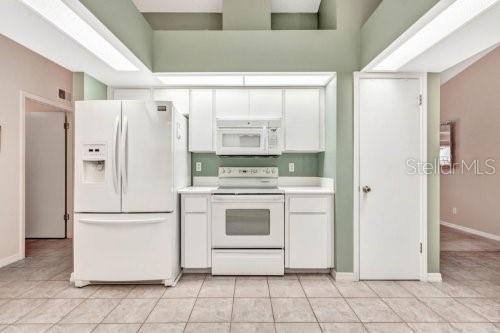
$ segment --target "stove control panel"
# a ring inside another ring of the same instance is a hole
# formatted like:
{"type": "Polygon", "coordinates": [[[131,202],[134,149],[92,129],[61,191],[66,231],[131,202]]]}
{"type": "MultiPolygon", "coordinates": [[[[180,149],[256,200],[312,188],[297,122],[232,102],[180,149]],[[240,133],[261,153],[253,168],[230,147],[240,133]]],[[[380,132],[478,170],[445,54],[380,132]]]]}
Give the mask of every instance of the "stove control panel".
{"type": "Polygon", "coordinates": [[[242,177],[255,178],[278,178],[278,167],[219,167],[218,174],[219,178],[238,178],[242,177]]]}

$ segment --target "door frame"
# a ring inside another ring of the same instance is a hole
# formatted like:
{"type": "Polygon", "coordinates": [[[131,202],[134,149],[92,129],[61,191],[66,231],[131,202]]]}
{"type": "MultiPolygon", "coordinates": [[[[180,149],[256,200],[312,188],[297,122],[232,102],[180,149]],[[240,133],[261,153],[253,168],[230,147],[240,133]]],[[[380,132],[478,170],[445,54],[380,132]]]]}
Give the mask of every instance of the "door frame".
{"type": "MultiPolygon", "coordinates": [[[[420,80],[420,89],[422,97],[422,104],[420,108],[420,161],[427,162],[427,73],[378,73],[354,72],[354,90],[353,95],[354,99],[353,128],[354,132],[353,137],[354,148],[353,157],[353,259],[353,277],[355,281],[359,281],[360,277],[360,246],[359,242],[360,234],[360,199],[359,195],[360,187],[360,183],[359,179],[360,175],[360,132],[359,128],[360,114],[360,107],[359,103],[360,91],[360,80],[365,79],[416,79],[420,80]]],[[[428,252],[427,239],[427,176],[422,173],[419,174],[421,193],[420,214],[420,241],[422,245],[422,251],[420,254],[420,281],[428,281],[427,266],[427,252],[428,252]]]]}
{"type": "MultiPolygon", "coordinates": [[[[20,165],[21,169],[20,176],[20,204],[19,211],[20,215],[19,228],[19,249],[20,259],[25,258],[25,231],[26,227],[25,208],[25,199],[26,167],[25,163],[26,153],[26,102],[28,99],[47,106],[52,107],[66,114],[67,118],[72,119],[73,112],[73,108],[61,102],[56,102],[39,96],[22,90],[20,90],[20,119],[19,128],[20,150],[20,165]]],[[[74,174],[72,161],[70,161],[69,166],[72,170],[68,170],[68,173],[74,174]]],[[[68,142],[68,148],[73,146],[72,142],[68,142]]],[[[69,186],[73,186],[68,181],[69,186]]]]}

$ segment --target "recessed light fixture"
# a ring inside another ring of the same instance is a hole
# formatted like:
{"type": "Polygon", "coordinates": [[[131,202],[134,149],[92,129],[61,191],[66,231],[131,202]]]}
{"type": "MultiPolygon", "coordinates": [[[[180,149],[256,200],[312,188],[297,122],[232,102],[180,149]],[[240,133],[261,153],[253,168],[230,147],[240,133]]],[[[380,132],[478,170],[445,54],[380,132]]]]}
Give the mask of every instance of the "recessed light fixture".
{"type": "Polygon", "coordinates": [[[281,75],[245,75],[245,85],[248,86],[323,86],[327,84],[332,77],[331,75],[309,74],[283,74],[281,75]]]}
{"type": "Polygon", "coordinates": [[[113,68],[118,71],[138,71],[139,69],[109,42],[103,37],[92,27],[78,15],[61,0],[20,0],[26,5],[84,47],[104,62],[113,68]]]}
{"type": "Polygon", "coordinates": [[[449,6],[435,17],[416,33],[404,42],[395,50],[386,57],[373,68],[374,71],[396,71],[427,50],[479,15],[499,2],[500,0],[457,0],[449,6]]]}
{"type": "Polygon", "coordinates": [[[242,86],[244,82],[242,75],[216,75],[187,74],[183,75],[161,75],[157,76],[160,81],[165,85],[180,86],[242,86]]]}

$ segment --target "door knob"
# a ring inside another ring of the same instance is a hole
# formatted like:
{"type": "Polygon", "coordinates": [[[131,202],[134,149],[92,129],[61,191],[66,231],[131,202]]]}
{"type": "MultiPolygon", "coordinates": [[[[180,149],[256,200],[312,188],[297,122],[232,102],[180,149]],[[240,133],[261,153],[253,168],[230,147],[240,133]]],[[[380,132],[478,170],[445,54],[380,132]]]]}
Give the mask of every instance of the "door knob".
{"type": "Polygon", "coordinates": [[[362,191],[365,193],[367,193],[371,192],[371,187],[367,185],[366,185],[362,187],[362,191]]]}

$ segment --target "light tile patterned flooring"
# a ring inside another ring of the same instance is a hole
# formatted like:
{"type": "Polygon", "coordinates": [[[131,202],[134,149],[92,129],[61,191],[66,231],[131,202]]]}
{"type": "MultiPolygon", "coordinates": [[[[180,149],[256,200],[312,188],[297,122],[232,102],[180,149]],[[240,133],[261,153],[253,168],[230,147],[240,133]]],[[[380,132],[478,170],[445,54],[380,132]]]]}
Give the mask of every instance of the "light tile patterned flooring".
{"type": "MultiPolygon", "coordinates": [[[[71,241],[65,240],[29,240],[27,244],[27,258],[0,270],[0,331],[5,332],[227,332],[395,332],[500,332],[500,252],[489,251],[477,252],[443,252],[441,262],[444,283],[374,281],[358,282],[335,282],[327,275],[287,275],[283,277],[214,277],[203,275],[185,275],[176,287],[168,288],[158,285],[115,285],[89,286],[78,290],[68,283],[72,265],[71,241]]],[[[461,237],[445,231],[443,238],[450,239],[461,237]]]]}

